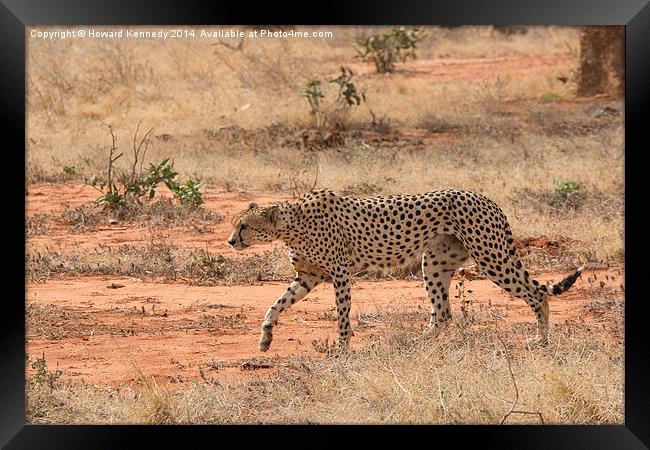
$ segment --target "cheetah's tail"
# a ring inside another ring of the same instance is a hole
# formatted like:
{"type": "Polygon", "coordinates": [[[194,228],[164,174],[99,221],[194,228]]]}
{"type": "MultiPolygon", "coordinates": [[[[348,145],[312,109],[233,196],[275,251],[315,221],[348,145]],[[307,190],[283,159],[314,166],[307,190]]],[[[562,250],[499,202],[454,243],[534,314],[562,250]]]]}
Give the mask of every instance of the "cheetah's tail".
{"type": "Polygon", "coordinates": [[[563,280],[553,285],[547,286],[547,290],[549,294],[553,295],[557,295],[562,293],[569,289],[575,282],[585,268],[584,264],[573,273],[564,278],[563,280]]]}

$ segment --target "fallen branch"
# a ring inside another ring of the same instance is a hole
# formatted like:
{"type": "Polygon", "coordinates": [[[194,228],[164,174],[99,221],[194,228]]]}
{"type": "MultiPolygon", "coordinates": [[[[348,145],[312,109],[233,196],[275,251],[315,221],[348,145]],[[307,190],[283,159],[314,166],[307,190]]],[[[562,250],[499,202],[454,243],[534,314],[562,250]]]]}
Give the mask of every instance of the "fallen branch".
{"type": "Polygon", "coordinates": [[[511,406],[509,411],[504,415],[499,424],[502,425],[510,415],[516,413],[521,414],[536,415],[540,418],[541,424],[544,424],[543,416],[540,412],[536,411],[531,411],[515,410],[515,406],[516,406],[519,399],[519,393],[514,374],[512,368],[510,359],[505,342],[503,340],[500,335],[496,335],[503,346],[504,355],[505,355],[511,380],[515,390],[515,398],[511,406]]]}

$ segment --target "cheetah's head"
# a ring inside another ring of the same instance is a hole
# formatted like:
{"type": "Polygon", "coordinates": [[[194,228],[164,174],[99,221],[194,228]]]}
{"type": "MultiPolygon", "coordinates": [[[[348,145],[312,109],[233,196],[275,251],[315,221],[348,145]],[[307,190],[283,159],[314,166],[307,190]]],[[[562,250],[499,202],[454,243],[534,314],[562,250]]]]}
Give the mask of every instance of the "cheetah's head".
{"type": "Polygon", "coordinates": [[[279,206],[275,205],[264,207],[259,207],[256,203],[251,203],[248,208],[235,216],[232,221],[233,229],[228,239],[228,243],[236,250],[242,250],[252,245],[265,242],[271,242],[277,238],[277,224],[279,217],[279,206]]]}

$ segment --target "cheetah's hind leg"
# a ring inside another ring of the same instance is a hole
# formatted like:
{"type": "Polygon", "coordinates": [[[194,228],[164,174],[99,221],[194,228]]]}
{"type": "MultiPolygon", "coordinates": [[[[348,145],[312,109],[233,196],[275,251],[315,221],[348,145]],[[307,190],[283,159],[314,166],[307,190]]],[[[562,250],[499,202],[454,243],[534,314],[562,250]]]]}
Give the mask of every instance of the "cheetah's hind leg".
{"type": "Polygon", "coordinates": [[[463,245],[455,236],[441,234],[434,237],[429,243],[424,252],[422,260],[422,271],[425,288],[432,305],[431,315],[427,331],[438,334],[442,325],[451,318],[451,306],[449,300],[449,290],[453,274],[467,259],[469,255],[463,245]]]}

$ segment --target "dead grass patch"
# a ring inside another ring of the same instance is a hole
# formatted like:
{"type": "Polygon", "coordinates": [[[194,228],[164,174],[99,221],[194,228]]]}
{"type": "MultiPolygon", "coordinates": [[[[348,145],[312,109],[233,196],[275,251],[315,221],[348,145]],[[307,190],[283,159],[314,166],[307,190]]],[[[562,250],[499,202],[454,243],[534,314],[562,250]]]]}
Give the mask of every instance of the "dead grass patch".
{"type": "Polygon", "coordinates": [[[519,327],[505,328],[469,327],[454,321],[438,339],[424,335],[418,330],[392,322],[377,333],[364,348],[353,351],[342,359],[320,356],[294,356],[286,358],[261,358],[249,361],[217,361],[198,371],[196,381],[172,391],[144,374],[137,375],[142,382],[133,386],[99,387],[65,382],[51,390],[30,382],[27,388],[28,407],[27,420],[31,423],[212,423],[217,424],[286,423],[457,424],[560,424],[623,424],[623,342],[600,339],[599,335],[580,337],[562,327],[554,327],[551,344],[547,348],[529,349],[524,342],[529,330],[519,327]],[[237,367],[241,370],[274,369],[273,376],[256,379],[244,378],[212,379],[206,371],[237,367]]]}
{"type": "Polygon", "coordinates": [[[595,215],[605,215],[615,211],[623,212],[624,202],[624,188],[621,182],[616,192],[606,194],[596,187],[583,187],[573,192],[563,192],[556,190],[541,191],[525,188],[515,191],[513,201],[517,207],[533,208],[554,218],[561,218],[586,210],[595,215]]]}
{"type": "Polygon", "coordinates": [[[40,223],[51,222],[58,222],[68,227],[68,231],[72,233],[80,233],[92,231],[96,231],[98,227],[112,225],[119,221],[143,227],[161,227],[165,228],[178,227],[188,227],[199,233],[210,231],[210,226],[223,221],[224,215],[200,207],[196,207],[176,203],[168,198],[161,198],[153,201],[149,201],[112,211],[90,203],[83,204],[74,208],[67,204],[63,205],[65,210],[59,215],[36,214],[29,223],[34,232],[38,232],[40,223]]]}
{"type": "Polygon", "coordinates": [[[278,250],[243,258],[230,258],[219,255],[214,255],[202,249],[182,249],[161,238],[154,236],[146,246],[123,245],[115,247],[111,246],[100,246],[93,250],[78,252],[62,253],[51,250],[36,251],[26,253],[26,269],[28,281],[40,282],[56,276],[103,275],[111,275],[162,278],[169,281],[185,282],[202,285],[225,284],[247,284],[290,279],[293,274],[291,266],[285,254],[278,250]]]}
{"type": "Polygon", "coordinates": [[[42,213],[38,213],[31,216],[25,218],[25,233],[27,237],[31,236],[35,236],[47,234],[51,229],[51,217],[47,214],[42,213]]]}
{"type": "Polygon", "coordinates": [[[34,303],[28,303],[26,306],[26,334],[29,339],[40,337],[49,340],[58,340],[66,338],[70,336],[67,330],[72,329],[80,330],[89,319],[88,314],[60,308],[52,304],[42,305],[34,303]]]}
{"type": "Polygon", "coordinates": [[[543,235],[542,236],[532,237],[519,239],[515,241],[515,247],[522,264],[534,273],[540,269],[561,272],[567,272],[572,271],[586,262],[595,262],[595,256],[583,243],[561,236],[548,237],[543,235]]]}

